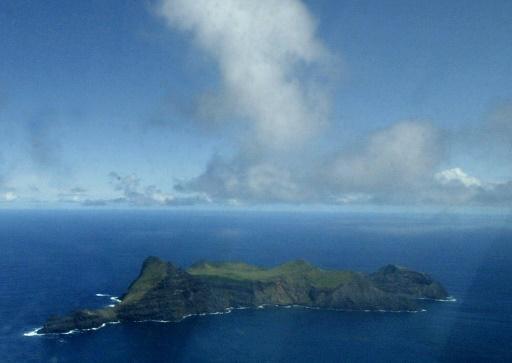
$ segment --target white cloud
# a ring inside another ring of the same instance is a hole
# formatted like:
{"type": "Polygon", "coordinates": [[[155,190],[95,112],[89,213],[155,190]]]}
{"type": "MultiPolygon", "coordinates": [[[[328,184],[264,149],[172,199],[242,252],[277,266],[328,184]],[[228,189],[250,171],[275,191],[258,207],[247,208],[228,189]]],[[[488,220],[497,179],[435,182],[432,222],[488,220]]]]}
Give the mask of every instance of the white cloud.
{"type": "Polygon", "coordinates": [[[478,179],[465,173],[461,168],[455,167],[457,168],[448,169],[435,174],[435,179],[440,183],[444,185],[457,184],[462,185],[466,187],[478,187],[482,186],[482,182],[478,179]]]}
{"type": "MultiPolygon", "coordinates": [[[[317,37],[314,19],[300,0],[161,0],[160,12],[170,27],[188,33],[199,47],[214,59],[218,67],[223,88],[218,94],[205,98],[215,123],[219,121],[219,113],[248,124],[245,133],[229,141],[236,147],[232,156],[216,155],[207,163],[205,171],[195,178],[180,183],[174,187],[179,192],[204,194],[216,202],[239,204],[250,203],[328,203],[343,204],[364,203],[387,204],[453,204],[476,203],[478,198],[490,200],[491,187],[456,167],[436,173],[447,158],[443,132],[428,122],[408,121],[395,123],[364,138],[356,145],[339,145],[328,154],[316,149],[324,148],[326,134],[318,131],[338,131],[328,126],[329,88],[310,80],[323,73],[332,56],[317,37]]],[[[496,128],[509,130],[509,116],[500,118],[496,128]]],[[[508,184],[495,188],[501,195],[509,192],[508,184]]],[[[224,140],[235,135],[223,133],[224,140]]],[[[141,193],[147,199],[149,193],[141,193]]]]}
{"type": "Polygon", "coordinates": [[[395,124],[370,136],[366,143],[351,152],[339,152],[332,165],[327,165],[327,175],[333,188],[341,190],[375,192],[415,187],[428,183],[432,175],[432,171],[442,158],[442,142],[438,131],[431,124],[411,121],[395,124]]]}
{"type": "Polygon", "coordinates": [[[302,203],[306,202],[343,203],[358,203],[390,200],[415,198],[419,189],[432,184],[433,172],[441,160],[442,143],[437,130],[428,123],[412,122],[402,122],[370,135],[362,144],[349,151],[338,152],[333,155],[322,155],[318,157],[309,157],[305,152],[291,156],[296,157],[294,164],[287,157],[281,160],[278,155],[265,159],[253,159],[251,155],[239,154],[233,159],[214,158],[208,165],[204,173],[191,181],[180,184],[177,190],[191,192],[204,192],[215,200],[227,200],[232,199],[262,203],[275,202],[302,203]]]}
{"type": "Polygon", "coordinates": [[[14,201],[19,198],[18,197],[16,193],[11,191],[7,192],[6,192],[1,195],[0,196],[1,197],[0,201],[6,202],[10,202],[14,201]]]}
{"type": "MultiPolygon", "coordinates": [[[[228,118],[235,118],[249,125],[234,156],[228,158],[217,156],[210,161],[204,173],[193,180],[176,186],[179,191],[206,193],[215,200],[243,202],[250,201],[265,202],[269,200],[295,202],[304,199],[304,191],[298,180],[296,171],[280,159],[292,159],[289,154],[317,135],[319,130],[326,125],[329,106],[328,88],[323,77],[335,58],[316,36],[316,24],[311,14],[300,0],[263,0],[259,1],[239,0],[200,0],[196,1],[180,0],[163,0],[159,11],[172,28],[189,32],[198,46],[213,58],[218,66],[223,88],[208,106],[231,112],[228,118]]],[[[330,78],[335,73],[331,67],[330,78]]]]}
{"type": "Polygon", "coordinates": [[[212,160],[203,174],[191,181],[179,185],[177,190],[188,192],[201,192],[211,196],[214,200],[235,202],[248,201],[258,202],[275,201],[295,202],[303,198],[303,192],[298,184],[295,176],[285,168],[280,168],[268,161],[262,161],[256,162],[239,156],[232,160],[225,160],[217,157],[212,160]]]}
{"type": "Polygon", "coordinates": [[[190,196],[191,195],[179,196],[173,195],[165,192],[153,185],[143,186],[140,179],[134,174],[122,176],[115,172],[111,172],[109,176],[114,189],[122,193],[120,197],[111,199],[93,200],[89,199],[83,202],[87,205],[95,206],[124,203],[129,205],[142,207],[155,206],[178,206],[191,205],[201,203],[209,203],[209,198],[201,194],[190,196]]]}
{"type": "Polygon", "coordinates": [[[327,109],[326,95],[322,87],[317,87],[304,76],[311,71],[311,66],[324,65],[331,56],[315,35],[316,28],[314,20],[300,0],[194,0],[165,0],[161,2],[160,12],[171,27],[190,32],[199,46],[216,60],[222,78],[224,89],[224,101],[234,113],[243,119],[252,121],[255,142],[273,148],[282,148],[299,143],[310,137],[325,120],[327,109]]]}
{"type": "Polygon", "coordinates": [[[173,200],[173,196],[165,193],[153,185],[147,186],[145,187],[141,185],[141,180],[134,174],[122,176],[112,171],[109,175],[111,179],[111,182],[115,190],[122,192],[122,197],[123,201],[136,206],[140,206],[163,205],[167,204],[173,200]]]}

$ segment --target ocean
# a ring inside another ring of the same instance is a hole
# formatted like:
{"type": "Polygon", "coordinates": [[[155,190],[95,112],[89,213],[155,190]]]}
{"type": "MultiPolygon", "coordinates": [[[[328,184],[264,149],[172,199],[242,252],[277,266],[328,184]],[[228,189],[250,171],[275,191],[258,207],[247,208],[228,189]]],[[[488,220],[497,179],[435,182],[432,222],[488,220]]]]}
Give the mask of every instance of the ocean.
{"type": "Polygon", "coordinates": [[[324,213],[180,211],[50,211],[0,210],[0,362],[362,362],[366,361],[399,362],[512,362],[512,223],[506,217],[450,214],[355,214],[328,212],[324,213]],[[201,259],[224,261],[239,260],[264,266],[272,266],[292,259],[303,258],[320,267],[371,272],[386,264],[393,263],[429,273],[443,284],[456,302],[424,302],[425,312],[407,313],[348,312],[275,308],[235,310],[229,314],[191,317],[179,323],[137,323],[110,325],[99,330],[56,336],[27,336],[23,335],[40,326],[48,316],[86,307],[99,307],[113,303],[109,296],[120,296],[139,272],[143,259],[151,254],[185,267],[201,259]]]}

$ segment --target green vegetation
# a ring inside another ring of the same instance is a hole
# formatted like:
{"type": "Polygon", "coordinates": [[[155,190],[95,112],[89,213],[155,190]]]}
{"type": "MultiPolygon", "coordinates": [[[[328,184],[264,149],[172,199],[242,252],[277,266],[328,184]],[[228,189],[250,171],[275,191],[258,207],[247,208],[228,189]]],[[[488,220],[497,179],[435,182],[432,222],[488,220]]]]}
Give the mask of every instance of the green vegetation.
{"type": "Polygon", "coordinates": [[[280,280],[284,280],[288,282],[300,283],[302,281],[318,288],[334,288],[344,283],[352,281],[358,277],[357,273],[346,271],[323,270],[316,267],[303,260],[296,260],[280,265],[276,267],[267,269],[239,262],[226,262],[222,263],[202,262],[192,266],[186,271],[195,276],[215,277],[246,281],[257,281],[266,282],[280,280]]]}
{"type": "Polygon", "coordinates": [[[145,262],[140,275],[132,284],[129,288],[127,294],[123,298],[123,303],[132,303],[137,301],[145,295],[145,293],[153,288],[167,276],[167,272],[168,264],[165,262],[157,258],[148,258],[145,262]]]}

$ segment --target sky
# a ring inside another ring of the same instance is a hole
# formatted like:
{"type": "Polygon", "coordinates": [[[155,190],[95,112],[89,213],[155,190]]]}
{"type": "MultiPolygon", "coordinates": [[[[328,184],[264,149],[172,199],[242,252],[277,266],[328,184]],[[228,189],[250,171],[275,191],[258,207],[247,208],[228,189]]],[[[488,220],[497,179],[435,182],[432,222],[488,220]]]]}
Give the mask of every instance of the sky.
{"type": "Polygon", "coordinates": [[[9,0],[0,2],[0,208],[255,208],[261,207],[367,209],[509,210],[512,200],[512,1],[426,1],[250,0],[56,1],[9,0]]]}

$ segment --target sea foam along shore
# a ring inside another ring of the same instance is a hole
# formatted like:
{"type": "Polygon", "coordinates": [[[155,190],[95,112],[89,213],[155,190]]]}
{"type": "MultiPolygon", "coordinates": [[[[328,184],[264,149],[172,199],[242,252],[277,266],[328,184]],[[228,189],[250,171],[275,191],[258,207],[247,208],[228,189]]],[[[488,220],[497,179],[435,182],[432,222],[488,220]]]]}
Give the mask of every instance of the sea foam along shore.
{"type": "MultiPolygon", "coordinates": [[[[256,309],[273,308],[283,308],[287,309],[292,308],[298,308],[314,310],[334,311],[345,312],[354,312],[377,313],[411,313],[426,312],[426,309],[414,310],[357,310],[337,309],[333,309],[316,307],[312,307],[300,305],[278,305],[264,304],[256,307],[256,309]]],[[[251,309],[251,307],[242,306],[238,307],[228,307],[223,311],[207,313],[191,314],[184,315],[179,321],[163,320],[151,320],[153,319],[135,321],[135,323],[177,323],[193,316],[221,315],[230,313],[234,310],[240,310],[251,309]]],[[[104,323],[97,327],[85,329],[76,329],[61,333],[53,333],[43,334],[37,332],[43,328],[39,327],[22,335],[28,337],[50,335],[68,335],[86,331],[93,331],[98,330],[108,325],[119,324],[121,321],[110,322],[104,323]]],[[[442,300],[445,301],[453,301],[451,300],[442,300]]]]}
{"type": "Polygon", "coordinates": [[[101,293],[96,293],[95,296],[98,297],[107,297],[112,301],[116,303],[120,303],[121,301],[117,296],[109,295],[111,294],[101,293]]]}
{"type": "Polygon", "coordinates": [[[38,332],[44,327],[39,327],[31,331],[24,333],[23,335],[27,337],[39,336],[52,335],[67,335],[74,334],[79,332],[88,331],[93,331],[98,330],[108,325],[112,325],[122,323],[119,321],[112,321],[114,322],[109,322],[101,324],[100,326],[86,329],[74,329],[66,332],[60,333],[48,333],[44,334],[38,332]]]}
{"type": "Polygon", "coordinates": [[[418,298],[418,300],[427,300],[439,302],[457,302],[457,300],[456,298],[452,296],[448,296],[446,299],[440,299],[422,298],[418,298]]]}

